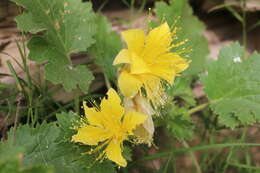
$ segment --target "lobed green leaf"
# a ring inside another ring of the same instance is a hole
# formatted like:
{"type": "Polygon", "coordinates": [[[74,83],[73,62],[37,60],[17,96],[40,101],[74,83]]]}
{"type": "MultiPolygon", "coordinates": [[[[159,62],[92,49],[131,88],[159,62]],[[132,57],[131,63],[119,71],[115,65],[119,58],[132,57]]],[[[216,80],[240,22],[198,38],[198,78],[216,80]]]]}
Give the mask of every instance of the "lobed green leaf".
{"type": "Polygon", "coordinates": [[[28,46],[30,51],[29,58],[40,63],[47,62],[45,67],[46,73],[46,78],[55,84],[62,83],[65,89],[69,91],[79,86],[82,91],[87,92],[90,83],[93,79],[92,73],[84,66],[74,66],[71,61],[70,56],[72,53],[76,53],[87,50],[94,42],[93,36],[95,33],[96,26],[94,22],[95,16],[92,10],[91,3],[83,3],[79,0],[35,0],[31,1],[25,0],[12,0],[17,4],[25,8],[25,12],[16,18],[16,21],[19,29],[26,32],[37,33],[41,32],[40,36],[35,36],[29,41],[28,46]]]}
{"type": "Polygon", "coordinates": [[[95,36],[94,37],[96,41],[95,43],[89,50],[90,55],[94,57],[95,59],[95,63],[99,65],[103,70],[109,79],[115,81],[116,79],[116,68],[117,67],[113,66],[113,61],[115,57],[122,47],[121,39],[119,35],[110,28],[112,28],[105,16],[99,15],[98,16],[96,22],[98,27],[97,28],[97,32],[95,36]]]}
{"type": "Polygon", "coordinates": [[[260,54],[256,54],[256,53],[244,60],[243,53],[244,49],[237,42],[227,47],[222,48],[219,54],[218,60],[211,63],[208,68],[208,74],[202,76],[201,78],[205,87],[204,89],[210,102],[210,105],[214,112],[219,115],[219,121],[225,125],[229,127],[233,128],[239,125],[248,125],[256,122],[260,120],[260,92],[259,88],[260,80],[260,73],[259,69],[260,65],[260,54]]]}

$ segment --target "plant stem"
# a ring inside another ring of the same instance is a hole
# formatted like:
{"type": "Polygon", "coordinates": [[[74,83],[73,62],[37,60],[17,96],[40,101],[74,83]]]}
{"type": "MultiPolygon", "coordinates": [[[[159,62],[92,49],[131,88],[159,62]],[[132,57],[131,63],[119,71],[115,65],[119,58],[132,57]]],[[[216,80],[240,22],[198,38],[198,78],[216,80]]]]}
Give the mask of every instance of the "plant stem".
{"type": "Polygon", "coordinates": [[[104,74],[105,82],[107,89],[110,89],[111,87],[110,81],[109,80],[106,74],[104,74]]]}
{"type": "Polygon", "coordinates": [[[210,103],[205,103],[200,105],[199,105],[193,108],[188,111],[188,114],[192,114],[196,112],[200,111],[207,107],[209,104],[210,103]]]}
{"type": "MultiPolygon", "coordinates": [[[[195,155],[191,149],[190,151],[188,151],[190,155],[194,165],[196,169],[196,172],[198,173],[202,173],[200,166],[197,160],[195,155]]],[[[189,148],[190,148],[188,144],[184,139],[182,142],[182,143],[184,147],[188,149],[189,148]]]]}
{"type": "Polygon", "coordinates": [[[258,143],[218,143],[216,144],[204,145],[200,145],[188,148],[183,148],[169,151],[165,152],[158,153],[143,157],[142,159],[136,161],[129,165],[130,166],[135,164],[135,162],[145,161],[152,160],[156,159],[170,156],[173,152],[175,154],[188,152],[191,151],[199,151],[212,149],[216,149],[230,147],[237,147],[235,146],[244,147],[251,147],[256,146],[260,147],[260,144],[258,143]]]}
{"type": "Polygon", "coordinates": [[[241,4],[241,5],[243,12],[242,11],[243,15],[242,30],[243,30],[242,33],[243,31],[242,35],[243,33],[243,38],[244,54],[244,60],[246,57],[247,41],[247,36],[246,21],[246,8],[245,10],[246,6],[246,1],[244,0],[240,0],[242,1],[241,4]]]}
{"type": "Polygon", "coordinates": [[[16,111],[14,124],[13,135],[13,146],[15,144],[16,130],[18,125],[19,119],[19,115],[20,111],[21,101],[22,97],[21,94],[18,94],[17,99],[17,106],[16,111]]]}

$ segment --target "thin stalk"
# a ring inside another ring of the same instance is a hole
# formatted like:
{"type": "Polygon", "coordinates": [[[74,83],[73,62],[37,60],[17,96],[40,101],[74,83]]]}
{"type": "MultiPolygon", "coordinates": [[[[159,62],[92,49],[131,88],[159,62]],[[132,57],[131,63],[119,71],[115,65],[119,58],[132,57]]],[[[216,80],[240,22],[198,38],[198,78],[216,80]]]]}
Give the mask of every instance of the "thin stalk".
{"type": "Polygon", "coordinates": [[[8,56],[13,59],[20,68],[24,71],[24,69],[22,65],[17,61],[19,60],[15,60],[17,59],[13,56],[5,52],[0,52],[0,53],[8,56]]]}
{"type": "MultiPolygon", "coordinates": [[[[194,153],[191,149],[189,152],[189,153],[193,162],[194,166],[195,166],[196,170],[197,173],[202,173],[200,166],[194,153]]],[[[184,147],[188,149],[189,147],[190,149],[190,147],[186,141],[184,140],[183,139],[182,143],[184,147]]]]}
{"type": "Polygon", "coordinates": [[[141,5],[139,9],[139,13],[143,12],[144,8],[145,8],[147,1],[148,0],[143,0],[141,5]]]}
{"type": "MultiPolygon", "coordinates": [[[[17,46],[22,59],[23,64],[23,68],[25,72],[27,81],[28,83],[28,100],[29,104],[28,113],[28,117],[30,114],[31,120],[32,122],[36,121],[36,120],[33,114],[33,85],[32,80],[28,66],[27,61],[26,53],[25,42],[24,34],[23,33],[22,42],[22,48],[20,45],[16,40],[16,44],[17,46]]],[[[29,119],[26,120],[28,120],[27,123],[29,123],[29,119]]]]}
{"type": "Polygon", "coordinates": [[[23,48],[24,50],[22,50],[22,49],[18,42],[16,40],[16,44],[17,46],[22,59],[23,65],[23,69],[25,72],[27,80],[29,84],[29,88],[31,89],[33,85],[32,82],[29,70],[27,63],[27,60],[26,53],[22,51],[26,51],[25,50],[25,48],[23,48]]]}
{"type": "Polygon", "coordinates": [[[97,11],[99,13],[101,13],[101,11],[105,6],[108,2],[108,0],[104,0],[104,1],[100,6],[97,11]]]}
{"type": "MultiPolygon", "coordinates": [[[[54,116],[58,113],[61,112],[61,111],[66,109],[70,107],[73,107],[74,102],[73,101],[65,105],[61,108],[59,108],[45,117],[45,120],[47,120],[54,116]]],[[[80,96],[80,100],[88,99],[90,98],[92,99],[100,97],[102,95],[96,94],[94,95],[93,93],[93,95],[89,95],[81,97],[80,96]]]]}
{"type": "MultiPolygon", "coordinates": [[[[223,148],[230,147],[234,147],[238,146],[243,147],[241,146],[245,147],[248,146],[246,147],[260,146],[260,144],[258,143],[243,143],[237,142],[239,143],[222,143],[218,144],[204,145],[196,146],[188,148],[184,148],[175,150],[172,150],[167,152],[163,152],[147,156],[146,156],[139,160],[137,160],[137,162],[142,161],[152,160],[156,159],[170,156],[173,153],[177,154],[179,153],[183,153],[191,151],[197,151],[213,149],[223,148]]],[[[135,163],[131,164],[132,165],[135,163]]]]}
{"type": "Polygon", "coordinates": [[[165,166],[163,170],[163,173],[167,173],[168,169],[170,163],[173,158],[173,154],[174,156],[173,152],[168,159],[165,166]]]}
{"type": "Polygon", "coordinates": [[[243,38],[244,54],[244,58],[246,58],[247,41],[247,31],[246,22],[247,24],[246,19],[246,0],[240,0],[242,1],[241,4],[243,12],[243,19],[242,26],[243,34],[243,38]]]}
{"type": "Polygon", "coordinates": [[[20,88],[25,96],[25,94],[26,93],[24,87],[20,81],[20,80],[15,70],[14,69],[14,68],[10,61],[7,61],[7,64],[9,69],[12,74],[12,75],[15,79],[19,90],[20,88]]]}
{"type": "Polygon", "coordinates": [[[21,100],[22,98],[20,94],[17,96],[17,106],[16,111],[14,124],[13,135],[13,146],[15,143],[16,133],[17,125],[18,127],[19,117],[21,103],[21,100]]]}
{"type": "MultiPolygon", "coordinates": [[[[227,168],[230,164],[230,160],[232,159],[233,155],[233,153],[237,150],[234,150],[238,148],[232,147],[230,150],[230,151],[227,158],[226,163],[224,166],[223,171],[223,173],[225,173],[227,168]]],[[[244,128],[242,135],[239,141],[240,142],[246,141],[245,140],[246,134],[248,129],[246,128],[244,128]]]]}
{"type": "MultiPolygon", "coordinates": [[[[168,172],[168,168],[171,161],[173,162],[174,168],[174,172],[176,172],[175,169],[175,161],[174,152],[171,152],[171,155],[169,157],[163,170],[163,173],[167,173],[168,172]]],[[[172,148],[175,148],[175,144],[174,142],[172,148]]]]}
{"type": "Polygon", "coordinates": [[[75,96],[74,105],[74,109],[77,114],[81,113],[80,112],[80,93],[79,95],[78,91],[76,91],[75,96]]]}
{"type": "Polygon", "coordinates": [[[130,9],[130,22],[133,23],[132,21],[134,20],[134,8],[135,0],[131,0],[130,9]]]}
{"type": "Polygon", "coordinates": [[[206,108],[209,104],[210,103],[205,103],[200,105],[199,105],[193,108],[188,111],[188,114],[192,114],[196,112],[200,111],[206,108]]]}
{"type": "Polygon", "coordinates": [[[106,74],[104,73],[105,82],[107,89],[110,89],[111,88],[111,84],[106,74]]]}

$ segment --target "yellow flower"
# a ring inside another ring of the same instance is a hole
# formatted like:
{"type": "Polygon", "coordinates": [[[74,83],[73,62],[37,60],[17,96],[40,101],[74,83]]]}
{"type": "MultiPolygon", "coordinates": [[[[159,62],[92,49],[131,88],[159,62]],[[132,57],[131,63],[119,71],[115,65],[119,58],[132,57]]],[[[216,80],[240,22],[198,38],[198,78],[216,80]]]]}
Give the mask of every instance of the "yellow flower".
{"type": "Polygon", "coordinates": [[[150,104],[148,100],[138,94],[133,98],[131,99],[128,98],[124,98],[124,104],[126,111],[131,111],[135,110],[142,113],[146,114],[147,116],[146,120],[142,124],[137,126],[137,127],[133,132],[137,139],[137,143],[145,143],[149,145],[150,147],[153,142],[153,137],[155,128],[154,125],[152,117],[155,113],[155,112],[150,104]]]}
{"type": "Polygon", "coordinates": [[[107,92],[108,99],[104,98],[101,102],[100,109],[96,107],[92,108],[87,107],[85,102],[83,106],[86,115],[85,118],[88,122],[78,129],[77,134],[72,137],[72,141],[81,143],[87,145],[98,145],[95,150],[104,149],[99,158],[97,159],[106,158],[118,164],[120,166],[125,167],[127,164],[126,160],[123,158],[122,153],[123,141],[128,139],[129,135],[133,135],[133,131],[136,127],[138,125],[142,124],[146,119],[146,115],[133,111],[125,113],[124,108],[120,105],[121,101],[118,95],[115,90],[111,89],[107,92]]]}
{"type": "Polygon", "coordinates": [[[163,98],[163,94],[162,81],[166,81],[170,84],[173,84],[175,76],[176,76],[188,67],[188,62],[179,55],[178,53],[170,52],[172,48],[180,46],[183,42],[177,44],[173,44],[174,39],[176,39],[176,30],[171,31],[167,23],[164,23],[158,27],[154,28],[146,35],[142,30],[136,29],[127,30],[122,33],[122,36],[125,41],[127,45],[128,49],[121,50],[114,60],[113,65],[122,64],[127,64],[122,69],[118,80],[118,84],[121,91],[124,96],[132,98],[140,91],[142,87],[145,89],[148,98],[154,102],[160,102],[163,98]]]}

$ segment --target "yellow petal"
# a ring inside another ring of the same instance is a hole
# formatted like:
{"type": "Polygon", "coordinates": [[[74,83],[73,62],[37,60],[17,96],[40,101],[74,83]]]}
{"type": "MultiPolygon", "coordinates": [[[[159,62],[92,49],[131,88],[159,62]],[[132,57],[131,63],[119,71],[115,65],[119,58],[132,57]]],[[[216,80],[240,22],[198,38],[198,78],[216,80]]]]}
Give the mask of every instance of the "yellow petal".
{"type": "Polygon", "coordinates": [[[164,91],[161,83],[161,79],[158,77],[154,75],[146,74],[142,74],[144,75],[140,75],[141,80],[144,85],[145,90],[148,98],[154,103],[157,105],[159,104],[163,104],[164,102],[164,91]]]}
{"type": "Polygon", "coordinates": [[[139,29],[133,29],[129,30],[122,32],[122,35],[127,44],[129,50],[137,54],[138,55],[140,54],[143,49],[144,45],[145,35],[143,31],[139,29]]]}
{"type": "Polygon", "coordinates": [[[137,138],[137,142],[140,143],[145,143],[149,145],[150,146],[153,140],[154,128],[152,117],[155,113],[149,101],[142,96],[138,94],[138,95],[133,98],[135,99],[124,98],[124,103],[126,111],[137,111],[146,115],[147,117],[145,121],[141,124],[136,127],[133,131],[133,133],[137,138]]]}
{"type": "Polygon", "coordinates": [[[155,65],[151,65],[150,67],[152,70],[152,74],[154,74],[156,76],[160,77],[160,78],[165,80],[169,83],[172,84],[176,75],[175,69],[176,70],[178,70],[174,68],[174,66],[169,65],[171,64],[153,64],[155,65]]]}
{"type": "Polygon", "coordinates": [[[154,75],[159,77],[167,81],[168,83],[173,84],[174,79],[176,75],[184,70],[188,67],[188,63],[185,59],[181,58],[178,54],[169,52],[159,56],[157,60],[151,65],[150,64],[149,69],[151,69],[151,73],[154,75]]]}
{"type": "Polygon", "coordinates": [[[168,51],[170,46],[171,46],[172,41],[172,37],[170,29],[167,23],[165,23],[155,28],[149,32],[145,40],[146,43],[145,46],[143,54],[145,58],[146,61],[149,62],[153,63],[159,55],[160,55],[168,51]]]}
{"type": "Polygon", "coordinates": [[[125,167],[127,164],[126,160],[123,158],[122,153],[121,144],[122,142],[116,140],[112,140],[108,145],[105,151],[106,153],[107,158],[112,161],[116,163],[120,166],[125,167]]]}
{"type": "Polygon", "coordinates": [[[185,59],[183,58],[179,55],[175,53],[167,53],[162,55],[157,59],[159,59],[158,64],[159,65],[166,66],[164,65],[168,64],[174,69],[176,73],[179,73],[183,71],[189,66],[189,62],[185,59]]]}
{"type": "Polygon", "coordinates": [[[72,141],[77,142],[79,142],[88,145],[97,145],[99,141],[100,142],[104,141],[111,137],[111,134],[106,130],[102,128],[92,126],[89,125],[79,128],[77,134],[72,136],[72,141]]]}
{"type": "Polygon", "coordinates": [[[137,137],[139,143],[145,143],[149,145],[150,146],[153,140],[154,130],[154,124],[152,118],[152,116],[150,115],[148,115],[147,118],[144,123],[138,126],[137,127],[133,132],[136,137],[137,137]]]}
{"type": "Polygon", "coordinates": [[[86,104],[86,102],[83,102],[83,106],[85,114],[86,117],[90,125],[100,126],[101,127],[103,126],[102,122],[102,118],[100,112],[97,111],[96,108],[89,108],[86,104]]]}
{"type": "Polygon", "coordinates": [[[131,61],[131,67],[130,65],[131,69],[130,67],[131,74],[136,74],[149,73],[150,71],[146,63],[142,58],[142,57],[135,55],[137,54],[132,54],[131,61]]]}
{"type": "Polygon", "coordinates": [[[189,62],[185,59],[181,58],[180,56],[176,56],[174,60],[175,62],[174,63],[176,72],[179,73],[183,71],[189,66],[189,62]]]}
{"type": "Polygon", "coordinates": [[[131,57],[131,52],[129,50],[125,49],[124,49],[120,51],[114,60],[113,65],[115,65],[125,63],[130,63],[131,57]]]}
{"type": "Polygon", "coordinates": [[[103,98],[100,105],[101,109],[102,112],[104,116],[109,116],[109,120],[110,119],[118,121],[121,121],[121,119],[124,113],[124,109],[121,105],[121,100],[117,93],[114,89],[111,88],[107,93],[107,99],[105,98],[103,98]]]}
{"type": "Polygon", "coordinates": [[[130,135],[134,134],[132,132],[138,125],[143,124],[147,117],[147,115],[140,113],[132,111],[133,112],[129,112],[124,116],[123,125],[122,123],[123,129],[125,129],[130,135]]]}
{"type": "Polygon", "coordinates": [[[131,74],[125,71],[122,71],[119,77],[118,82],[119,87],[123,95],[127,97],[131,97],[135,96],[140,89],[142,85],[142,83],[135,75],[131,75],[131,74]]]}

